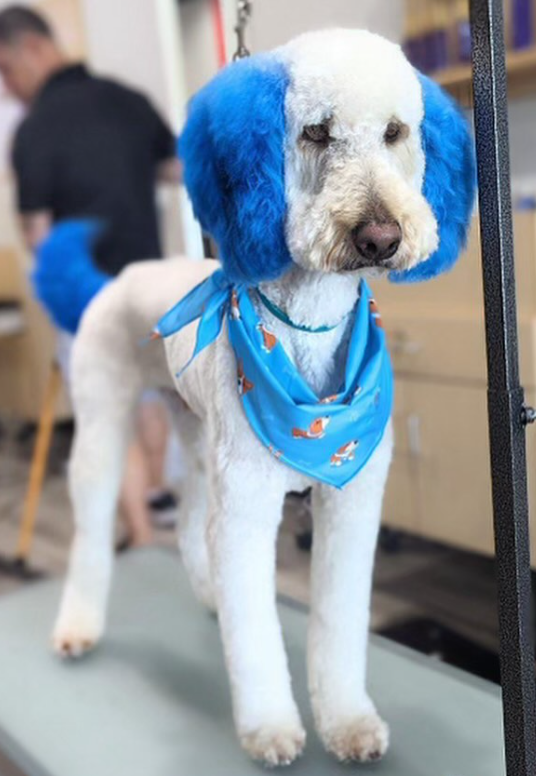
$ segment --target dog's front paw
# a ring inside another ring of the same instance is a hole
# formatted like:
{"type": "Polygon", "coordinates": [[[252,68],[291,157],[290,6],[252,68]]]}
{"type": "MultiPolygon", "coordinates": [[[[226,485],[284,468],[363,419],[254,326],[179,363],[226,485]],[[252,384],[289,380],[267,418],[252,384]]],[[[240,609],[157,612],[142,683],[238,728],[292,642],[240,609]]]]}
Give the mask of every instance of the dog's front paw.
{"type": "Polygon", "coordinates": [[[297,759],[302,753],[305,745],[306,735],[305,730],[298,724],[278,727],[274,726],[260,728],[254,731],[240,735],[240,742],[245,751],[255,760],[269,767],[284,766],[289,765],[297,759]]]}
{"type": "Polygon", "coordinates": [[[379,760],[386,753],[389,743],[389,729],[387,725],[374,711],[348,720],[342,721],[337,725],[329,728],[320,734],[326,750],[335,755],[340,762],[367,762],[379,760]]]}
{"type": "Polygon", "coordinates": [[[78,658],[95,648],[102,636],[104,627],[103,619],[95,613],[80,611],[76,613],[72,612],[68,617],[65,613],[60,614],[52,635],[52,649],[60,658],[78,658]]]}

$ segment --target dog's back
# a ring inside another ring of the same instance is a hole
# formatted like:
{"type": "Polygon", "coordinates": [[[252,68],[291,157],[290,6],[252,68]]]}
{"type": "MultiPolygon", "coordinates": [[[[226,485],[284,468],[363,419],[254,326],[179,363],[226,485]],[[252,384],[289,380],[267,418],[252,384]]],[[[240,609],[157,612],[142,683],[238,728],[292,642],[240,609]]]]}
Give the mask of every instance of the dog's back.
{"type": "Polygon", "coordinates": [[[73,396],[75,405],[86,397],[102,397],[102,391],[114,393],[126,383],[136,384],[139,390],[146,388],[174,388],[169,374],[162,342],[146,342],[151,331],[163,314],[180,298],[217,268],[218,264],[214,261],[199,262],[181,258],[165,260],[139,262],[128,267],[93,300],[83,317],[73,350],[73,396]],[[92,383],[96,380],[101,384],[96,394],[92,383]]]}

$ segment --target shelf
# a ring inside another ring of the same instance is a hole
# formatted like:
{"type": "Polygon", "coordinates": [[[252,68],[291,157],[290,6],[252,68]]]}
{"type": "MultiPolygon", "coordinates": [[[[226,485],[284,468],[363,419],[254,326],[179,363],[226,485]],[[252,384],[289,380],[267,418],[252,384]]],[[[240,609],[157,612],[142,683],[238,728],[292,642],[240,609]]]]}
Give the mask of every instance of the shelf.
{"type": "MultiPolygon", "coordinates": [[[[531,48],[507,53],[508,95],[511,99],[536,94],[536,46],[531,48]]],[[[458,65],[432,74],[432,77],[464,106],[472,106],[472,90],[471,65],[458,65]]]]}

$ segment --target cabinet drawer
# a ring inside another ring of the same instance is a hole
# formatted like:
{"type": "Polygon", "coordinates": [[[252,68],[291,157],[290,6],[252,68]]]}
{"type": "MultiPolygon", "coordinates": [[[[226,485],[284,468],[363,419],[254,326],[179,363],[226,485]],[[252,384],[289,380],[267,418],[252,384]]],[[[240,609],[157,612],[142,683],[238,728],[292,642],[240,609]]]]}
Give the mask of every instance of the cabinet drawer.
{"type": "Polygon", "coordinates": [[[419,533],[419,521],[417,484],[415,468],[415,461],[412,454],[412,419],[408,405],[408,385],[406,381],[400,381],[395,388],[395,400],[393,413],[394,447],[393,458],[389,474],[382,512],[384,525],[414,533],[419,533]]]}
{"type": "MultiPolygon", "coordinates": [[[[486,372],[485,330],[482,318],[469,314],[457,314],[453,312],[450,317],[402,316],[383,317],[394,368],[397,374],[433,378],[440,380],[472,382],[485,388],[487,379],[486,372]]],[[[536,387],[536,319],[521,318],[519,322],[519,336],[521,379],[526,387],[536,387]]]]}
{"type": "MultiPolygon", "coordinates": [[[[397,402],[394,415],[395,452],[388,483],[383,514],[385,524],[403,529],[429,539],[464,549],[489,555],[494,554],[494,543],[486,391],[479,386],[449,385],[435,385],[426,382],[401,379],[397,385],[397,402]]],[[[531,521],[531,544],[532,566],[536,567],[536,435],[529,430],[527,436],[527,454],[529,497],[531,521]]],[[[526,401],[534,407],[536,400],[536,390],[526,392],[526,401]]]]}
{"type": "Polygon", "coordinates": [[[403,456],[394,455],[391,466],[385,494],[382,515],[382,524],[391,528],[398,529],[416,535],[422,535],[420,524],[419,513],[418,492],[416,486],[415,469],[410,458],[403,456]]]}
{"type": "Polygon", "coordinates": [[[413,411],[419,419],[418,434],[418,497],[421,515],[420,528],[424,536],[468,550],[489,554],[494,552],[486,390],[475,387],[415,385],[412,397],[414,404],[413,411]]]}

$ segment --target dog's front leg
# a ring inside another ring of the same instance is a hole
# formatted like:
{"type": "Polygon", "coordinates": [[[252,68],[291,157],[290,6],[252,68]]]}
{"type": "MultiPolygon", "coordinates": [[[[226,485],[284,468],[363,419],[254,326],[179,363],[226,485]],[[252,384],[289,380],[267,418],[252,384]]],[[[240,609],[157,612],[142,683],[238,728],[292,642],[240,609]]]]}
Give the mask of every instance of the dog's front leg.
{"type": "Polygon", "coordinates": [[[267,482],[266,473],[256,460],[234,461],[212,479],[208,542],[221,632],[231,686],[235,721],[242,746],[255,759],[270,765],[289,764],[301,753],[305,740],[305,735],[291,691],[291,684],[281,629],[276,608],[275,583],[275,554],[277,530],[280,522],[284,495],[284,479],[277,476],[277,467],[273,467],[274,474],[267,482]]]}
{"type": "Polygon", "coordinates": [[[309,636],[309,683],[317,728],[326,748],[343,761],[365,761],[377,759],[385,753],[388,745],[388,728],[378,715],[366,691],[366,660],[372,575],[383,493],[391,454],[392,440],[390,425],[380,445],[367,465],[343,491],[323,486],[316,488],[313,497],[314,537],[311,576],[311,614],[309,636]]]}

